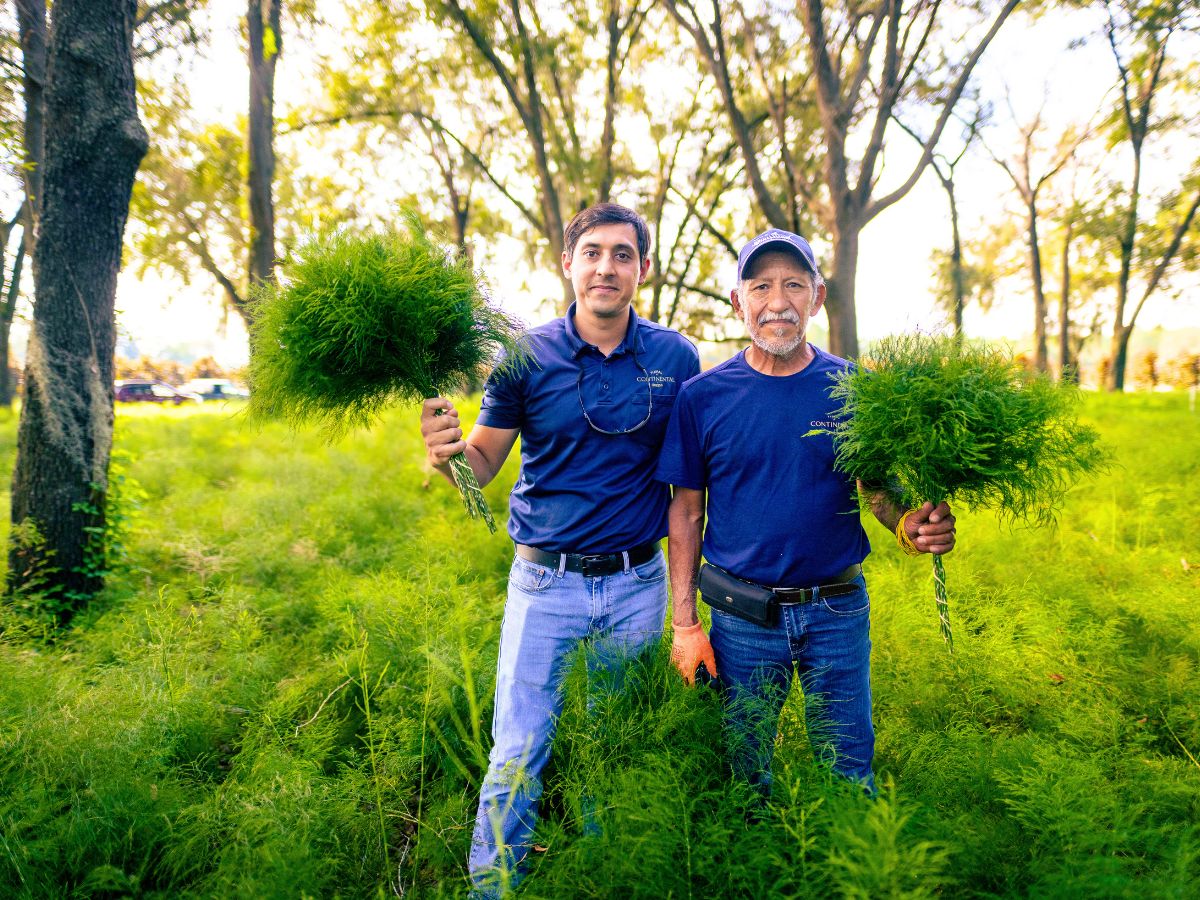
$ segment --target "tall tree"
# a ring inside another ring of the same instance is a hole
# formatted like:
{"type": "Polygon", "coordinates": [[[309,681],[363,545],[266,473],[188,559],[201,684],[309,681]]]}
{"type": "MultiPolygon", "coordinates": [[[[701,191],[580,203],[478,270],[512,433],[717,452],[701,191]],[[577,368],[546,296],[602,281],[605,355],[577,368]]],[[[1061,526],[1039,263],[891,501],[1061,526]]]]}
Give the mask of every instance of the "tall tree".
{"type": "MultiPolygon", "coordinates": [[[[949,252],[935,250],[937,298],[949,309],[954,336],[960,339],[964,336],[963,327],[964,311],[968,294],[968,281],[973,275],[972,268],[964,259],[960,210],[956,179],[956,170],[978,138],[981,129],[990,115],[990,107],[977,102],[969,116],[961,117],[963,127],[956,151],[934,153],[931,166],[947,198],[951,224],[951,244],[949,252]]],[[[901,119],[896,123],[923,148],[926,140],[901,119]]]]}
{"type": "MultiPolygon", "coordinates": [[[[616,121],[621,94],[620,83],[652,4],[649,0],[605,0],[601,10],[583,0],[568,2],[564,13],[557,10],[549,27],[543,23],[537,4],[513,0],[497,5],[468,3],[463,0],[437,0],[428,4],[441,21],[454,27],[462,41],[478,61],[478,71],[490,73],[500,86],[500,93],[519,122],[528,153],[538,202],[520,205],[522,213],[544,241],[555,269],[562,251],[564,226],[574,212],[591,204],[610,199],[615,179],[616,121]],[[589,68],[595,34],[604,60],[604,80],[599,113],[578,95],[589,68]],[[599,125],[598,143],[590,146],[587,135],[599,125]],[[575,27],[563,28],[564,19],[575,27]]],[[[569,279],[562,277],[564,305],[573,298],[569,279]]]]}
{"type": "Polygon", "coordinates": [[[28,202],[23,200],[14,217],[7,222],[0,222],[0,272],[4,272],[6,252],[12,233],[20,227],[21,233],[13,258],[12,267],[0,294],[0,406],[11,406],[15,387],[11,376],[9,358],[9,341],[18,301],[27,245],[28,227],[22,227],[28,202]]]}
{"type": "MultiPolygon", "coordinates": [[[[190,97],[180,82],[162,84],[144,79],[139,87],[141,110],[155,139],[139,173],[132,196],[128,239],[139,273],[152,269],[173,275],[189,285],[199,269],[218,288],[226,311],[238,314],[249,325],[249,273],[247,248],[251,246],[245,173],[248,165],[248,147],[241,124],[199,123],[192,119],[190,97]]],[[[302,172],[286,141],[275,154],[277,167],[272,189],[276,245],[285,248],[318,218],[329,222],[356,215],[356,196],[337,185],[327,172],[310,176],[302,172]]]]}
{"type": "Polygon", "coordinates": [[[1029,265],[1029,277],[1034,299],[1034,344],[1033,367],[1041,373],[1049,370],[1047,334],[1048,304],[1045,288],[1042,241],[1039,232],[1043,225],[1039,204],[1048,185],[1068,164],[1087,135],[1087,129],[1067,128],[1052,148],[1044,149],[1038,144],[1044,137],[1043,113],[1040,109],[1033,118],[1018,127],[1019,143],[1016,154],[1011,158],[998,154],[985,142],[988,153],[1008,177],[1021,201],[1024,215],[1024,226],[1029,265]]]}
{"type": "Polygon", "coordinates": [[[695,0],[667,0],[668,6],[719,87],[746,166],[746,179],[760,217],[772,226],[797,230],[799,201],[812,212],[833,248],[826,308],[830,324],[830,347],[835,353],[852,356],[858,353],[855,283],[861,231],[875,216],[907,195],[924,172],[980,57],[1021,0],[979,5],[996,10],[978,32],[962,26],[968,10],[935,2],[906,5],[900,0],[879,0],[869,5],[803,0],[798,4],[799,22],[781,10],[782,22],[769,17],[747,17],[740,3],[712,1],[706,11],[695,0]],[[807,69],[774,77],[775,92],[764,100],[745,78],[738,80],[739,58],[753,58],[753,47],[765,37],[757,22],[772,34],[804,32],[808,51],[807,69]],[[878,196],[887,126],[905,106],[932,122],[918,157],[894,189],[878,196]],[[779,111],[774,115],[785,123],[815,109],[819,121],[820,153],[796,153],[792,142],[811,140],[812,131],[780,128],[769,155],[759,151],[747,110],[757,103],[779,111]],[[820,167],[810,176],[802,160],[816,160],[820,167]],[[725,21],[735,15],[743,25],[735,31],[725,21]],[[778,168],[772,177],[764,169],[768,160],[778,168]]]}
{"type": "MultiPolygon", "coordinates": [[[[274,129],[274,91],[276,66],[282,47],[281,18],[282,0],[248,0],[246,17],[248,41],[249,79],[250,86],[247,141],[249,153],[249,166],[247,179],[250,217],[250,237],[248,271],[251,288],[264,281],[273,281],[276,254],[273,191],[275,172],[274,129]]],[[[238,310],[248,317],[250,312],[243,306],[238,310]]]]}
{"type": "Polygon", "coordinates": [[[1182,192],[1170,192],[1153,216],[1143,217],[1143,169],[1147,139],[1180,125],[1179,103],[1193,122],[1197,119],[1194,109],[1195,72],[1192,66],[1180,65],[1170,58],[1172,39],[1196,29],[1200,15],[1194,0],[1103,0],[1107,15],[1105,36],[1118,73],[1118,106],[1112,121],[1114,138],[1129,148],[1130,173],[1122,188],[1120,227],[1117,236],[1120,258],[1110,355],[1106,386],[1110,391],[1124,390],[1129,343],[1137,318],[1149,298],[1160,288],[1174,263],[1200,242],[1200,235],[1193,227],[1200,204],[1200,179],[1193,177],[1182,192]],[[1140,274],[1142,295],[1127,319],[1133,275],[1140,274]],[[1162,102],[1174,91],[1176,103],[1162,102]]]}
{"type": "Polygon", "coordinates": [[[101,586],[102,573],[95,564],[98,536],[103,534],[113,416],[112,385],[115,336],[114,301],[123,234],[133,180],[149,141],[137,114],[132,41],[137,6],[135,0],[55,0],[52,9],[45,87],[45,143],[40,219],[33,259],[35,299],[26,370],[27,385],[20,423],[12,492],[13,537],[9,553],[9,586],[19,590],[40,578],[67,603],[89,597],[101,586]]]}

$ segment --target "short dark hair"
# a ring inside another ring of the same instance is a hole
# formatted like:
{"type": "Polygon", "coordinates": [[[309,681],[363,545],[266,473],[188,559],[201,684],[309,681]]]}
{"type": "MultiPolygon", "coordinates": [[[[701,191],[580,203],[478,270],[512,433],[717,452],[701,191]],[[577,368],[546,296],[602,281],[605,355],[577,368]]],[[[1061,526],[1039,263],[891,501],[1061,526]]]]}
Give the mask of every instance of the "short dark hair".
{"type": "Polygon", "coordinates": [[[596,204],[581,211],[574,216],[564,229],[564,250],[568,258],[573,257],[573,251],[580,238],[586,233],[601,225],[612,224],[627,224],[633,227],[636,235],[639,261],[647,259],[651,246],[649,229],[645,220],[633,210],[615,203],[604,202],[596,204]]]}

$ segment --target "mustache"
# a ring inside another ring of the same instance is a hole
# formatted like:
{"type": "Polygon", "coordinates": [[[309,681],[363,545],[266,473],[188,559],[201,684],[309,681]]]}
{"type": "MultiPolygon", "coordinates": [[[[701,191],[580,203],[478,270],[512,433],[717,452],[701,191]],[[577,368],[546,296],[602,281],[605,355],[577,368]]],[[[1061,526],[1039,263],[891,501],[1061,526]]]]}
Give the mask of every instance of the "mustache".
{"type": "Polygon", "coordinates": [[[800,325],[800,319],[797,313],[793,310],[786,310],[778,313],[766,312],[757,319],[757,324],[761,326],[780,321],[796,325],[800,325]]]}

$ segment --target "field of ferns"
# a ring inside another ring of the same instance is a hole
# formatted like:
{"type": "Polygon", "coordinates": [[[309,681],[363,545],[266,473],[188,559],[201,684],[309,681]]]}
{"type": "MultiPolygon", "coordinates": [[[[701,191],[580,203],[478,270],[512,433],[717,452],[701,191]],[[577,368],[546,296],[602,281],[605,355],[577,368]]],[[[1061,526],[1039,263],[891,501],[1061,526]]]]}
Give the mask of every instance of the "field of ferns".
{"type": "MultiPolygon", "coordinates": [[[[123,555],[105,593],[65,631],[48,631],[34,601],[0,605],[0,897],[452,897],[466,893],[465,861],[480,778],[490,745],[491,692],[511,542],[465,517],[457,493],[425,469],[413,408],[389,414],[382,425],[327,447],[318,435],[248,427],[235,408],[118,410],[114,472],[123,555]]],[[[1182,393],[1087,397],[1083,417],[1098,427],[1116,462],[1108,473],[1072,491],[1054,529],[1002,529],[990,514],[959,511],[958,548],[947,560],[956,651],[948,653],[938,633],[928,561],[906,558],[873,520],[866,525],[876,549],[865,565],[871,595],[878,796],[874,801],[834,781],[812,761],[797,695],[786,706],[775,759],[775,794],[764,812],[724,769],[719,701],[713,691],[683,687],[662,651],[631,670],[625,691],[587,712],[577,665],[547,781],[533,871],[518,893],[529,898],[1195,897],[1200,877],[1200,419],[1182,393]],[[603,831],[583,835],[579,807],[585,794],[597,799],[603,831]]],[[[515,456],[486,493],[500,521],[515,472],[515,456]]],[[[0,463],[11,472],[17,423],[0,419],[0,463]]]]}

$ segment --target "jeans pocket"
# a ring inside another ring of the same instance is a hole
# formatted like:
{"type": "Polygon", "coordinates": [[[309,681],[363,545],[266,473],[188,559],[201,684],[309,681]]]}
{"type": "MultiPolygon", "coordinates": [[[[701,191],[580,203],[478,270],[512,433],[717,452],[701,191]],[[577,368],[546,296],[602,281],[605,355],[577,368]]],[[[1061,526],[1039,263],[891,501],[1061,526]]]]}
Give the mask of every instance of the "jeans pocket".
{"type": "Polygon", "coordinates": [[[864,586],[851,593],[834,597],[820,596],[820,603],[831,613],[836,616],[852,617],[868,614],[870,606],[869,596],[864,586]]]}
{"type": "Polygon", "coordinates": [[[649,584],[661,582],[666,578],[666,566],[663,554],[659,552],[651,560],[639,566],[630,568],[633,578],[640,583],[649,584]]]}
{"type": "Polygon", "coordinates": [[[526,593],[539,593],[549,587],[555,574],[554,571],[545,566],[516,557],[510,570],[509,581],[512,586],[526,593]]]}

